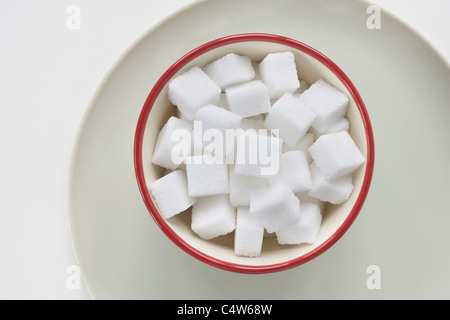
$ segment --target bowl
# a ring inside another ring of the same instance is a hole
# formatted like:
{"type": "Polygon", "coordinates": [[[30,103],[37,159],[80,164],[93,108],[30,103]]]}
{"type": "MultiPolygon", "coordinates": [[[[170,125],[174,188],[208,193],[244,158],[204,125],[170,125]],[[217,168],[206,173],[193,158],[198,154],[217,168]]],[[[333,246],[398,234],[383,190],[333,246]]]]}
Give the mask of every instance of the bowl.
{"type": "Polygon", "coordinates": [[[297,40],[274,34],[247,33],[227,36],[205,43],[187,53],[172,65],[159,79],[151,90],[142,108],[136,127],[134,146],[134,160],[137,183],[143,200],[151,216],[167,237],[183,250],[197,259],[212,266],[233,272],[257,274],[282,271],[299,266],[323,253],[339,240],[352,224],[360,212],[369,190],[374,168],[374,139],[369,116],[361,96],[346,74],[326,56],[315,49],[297,40]],[[359,149],[367,161],[353,173],[354,189],[349,199],[341,205],[326,205],[323,215],[321,228],[314,244],[290,245],[279,245],[274,237],[264,239],[261,256],[252,258],[235,256],[233,246],[234,237],[233,233],[206,241],[197,236],[191,229],[190,209],[167,220],[162,217],[152,198],[147,186],[164,175],[165,169],[151,163],[151,159],[158,133],[169,118],[177,113],[177,108],[170,103],[168,97],[168,84],[173,78],[195,66],[203,66],[229,53],[234,53],[248,56],[254,61],[261,61],[268,53],[290,51],[294,54],[300,78],[312,83],[322,78],[349,96],[348,110],[346,116],[350,124],[349,132],[359,149]]]}

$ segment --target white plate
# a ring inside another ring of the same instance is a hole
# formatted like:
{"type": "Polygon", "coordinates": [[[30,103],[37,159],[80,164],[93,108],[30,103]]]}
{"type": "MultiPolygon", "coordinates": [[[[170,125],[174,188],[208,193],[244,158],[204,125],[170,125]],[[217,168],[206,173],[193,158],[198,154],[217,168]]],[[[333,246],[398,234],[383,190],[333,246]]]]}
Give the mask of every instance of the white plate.
{"type": "Polygon", "coordinates": [[[450,194],[450,145],[448,141],[450,134],[450,71],[448,66],[424,39],[386,12],[381,12],[381,29],[369,30],[366,24],[368,2],[348,0],[276,0],[211,0],[198,3],[172,16],[152,30],[127,52],[110,73],[99,90],[85,117],[74,152],[70,184],[71,226],[75,251],[87,286],[94,299],[115,299],[209,299],[408,298],[450,298],[450,207],[447,199],[450,194]],[[220,270],[195,260],[167,239],[148,214],[139,194],[133,168],[133,143],[135,127],[141,108],[152,86],[167,68],[181,56],[202,43],[222,36],[243,32],[263,32],[279,34],[299,40],[323,52],[342,68],[359,90],[370,114],[375,137],[375,168],[372,186],[362,211],[348,232],[330,249],[312,261],[291,270],[265,275],[245,275],[220,270]],[[381,289],[369,289],[375,276],[380,276],[381,289]]]}

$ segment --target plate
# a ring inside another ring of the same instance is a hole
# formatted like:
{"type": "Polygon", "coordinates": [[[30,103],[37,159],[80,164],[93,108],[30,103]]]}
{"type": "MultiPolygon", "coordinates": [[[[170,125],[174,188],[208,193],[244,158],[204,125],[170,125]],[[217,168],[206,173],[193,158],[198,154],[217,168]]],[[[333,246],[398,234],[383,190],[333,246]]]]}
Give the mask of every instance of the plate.
{"type": "Polygon", "coordinates": [[[88,290],[94,299],[239,299],[450,298],[450,232],[450,207],[446,199],[450,193],[449,143],[450,95],[450,70],[446,62],[420,36],[387,12],[381,11],[380,29],[368,29],[367,24],[369,2],[349,0],[277,0],[209,0],[196,3],[171,16],[149,32],[126,52],[106,77],[88,109],[80,129],[73,155],[69,190],[71,230],[75,252],[88,290]],[[136,124],[143,104],[153,85],[166,69],[181,56],[202,43],[224,36],[244,32],[274,33],[299,40],[321,51],[343,69],[358,89],[367,107],[373,127],[377,155],[371,189],[362,210],[350,229],[334,246],[315,259],[296,268],[272,274],[256,275],[239,274],[218,269],[198,261],[174,245],[157,226],[147,211],[139,193],[133,168],[133,143],[136,124]]]}

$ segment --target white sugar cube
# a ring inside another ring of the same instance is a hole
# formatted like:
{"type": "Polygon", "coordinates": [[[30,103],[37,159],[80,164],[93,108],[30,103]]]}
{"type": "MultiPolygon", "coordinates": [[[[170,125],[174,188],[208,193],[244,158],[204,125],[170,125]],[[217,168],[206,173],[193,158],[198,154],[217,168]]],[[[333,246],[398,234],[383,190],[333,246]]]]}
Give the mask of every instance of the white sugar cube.
{"type": "Polygon", "coordinates": [[[250,214],[248,207],[237,207],[237,220],[236,225],[234,247],[234,251],[235,255],[239,256],[256,257],[260,256],[263,240],[264,232],[264,228],[260,222],[257,218],[250,214]]]}
{"type": "Polygon", "coordinates": [[[285,152],[299,150],[304,152],[307,158],[309,164],[312,160],[312,158],[308,151],[309,147],[313,144],[315,140],[314,138],[314,134],[308,132],[302,137],[298,143],[292,146],[286,145],[288,144],[283,144],[282,151],[283,152],[285,152]]]}
{"type": "Polygon", "coordinates": [[[196,197],[220,194],[229,194],[228,166],[222,159],[218,159],[210,155],[206,154],[202,155],[191,156],[186,159],[186,168],[188,184],[188,191],[190,196],[196,197]]]}
{"type": "Polygon", "coordinates": [[[208,149],[209,153],[215,154],[220,151],[220,153],[216,156],[224,156],[233,151],[235,143],[234,140],[234,134],[227,137],[227,129],[233,130],[239,128],[242,120],[241,116],[227,110],[214,105],[206,105],[198,110],[194,120],[201,121],[201,123],[203,134],[203,138],[200,146],[196,146],[204,149],[208,149]],[[230,143],[227,144],[227,139],[233,139],[230,143]],[[221,150],[217,150],[213,147],[222,147],[221,150]],[[210,149],[215,149],[213,153],[210,149]],[[207,147],[211,145],[211,148],[207,147]]]}
{"type": "Polygon", "coordinates": [[[325,134],[319,137],[309,149],[309,151],[314,161],[326,179],[330,179],[351,174],[360,166],[364,163],[365,159],[347,131],[343,131],[335,133],[325,134]]]}
{"type": "Polygon", "coordinates": [[[236,207],[239,206],[249,206],[252,193],[259,190],[266,188],[268,184],[267,179],[263,177],[257,177],[241,175],[235,173],[234,165],[229,165],[229,180],[230,184],[229,191],[231,205],[236,207]]]}
{"type": "Polygon", "coordinates": [[[267,88],[261,80],[254,80],[253,81],[247,82],[229,87],[225,89],[228,106],[230,110],[244,118],[268,112],[271,107],[270,100],[267,88]]]}
{"type": "Polygon", "coordinates": [[[242,117],[236,114],[218,106],[209,104],[199,109],[196,114],[194,120],[202,121],[202,125],[203,131],[210,129],[217,129],[223,131],[230,128],[233,129],[240,127],[242,117]]]}
{"type": "Polygon", "coordinates": [[[291,189],[294,193],[298,193],[307,191],[311,189],[312,185],[311,175],[309,169],[308,161],[304,152],[297,150],[299,151],[291,151],[281,154],[280,165],[279,172],[275,175],[267,178],[270,185],[274,184],[281,183],[291,189]]]}
{"type": "Polygon", "coordinates": [[[189,120],[193,119],[197,110],[202,107],[208,104],[218,104],[220,97],[221,91],[220,87],[203,72],[199,67],[195,66],[188,71],[178,76],[169,82],[168,89],[169,100],[175,105],[176,105],[183,115],[189,120]]]}
{"type": "Polygon", "coordinates": [[[217,195],[202,197],[198,198],[197,202],[192,206],[192,212],[191,229],[203,239],[207,240],[230,233],[235,229],[236,223],[236,209],[231,206],[229,200],[228,195],[225,194],[221,195],[217,195]]]}
{"type": "Polygon", "coordinates": [[[299,88],[295,91],[294,91],[293,95],[297,98],[299,98],[302,93],[307,90],[310,86],[305,80],[300,80],[300,88],[299,88]]]}
{"type": "Polygon", "coordinates": [[[321,212],[322,213],[325,209],[326,202],[320,200],[316,198],[309,195],[309,191],[305,192],[304,192],[296,194],[296,195],[299,199],[301,204],[306,203],[313,203],[317,205],[320,208],[321,212]]]}
{"type": "Polygon", "coordinates": [[[265,116],[261,115],[251,117],[242,119],[240,126],[240,128],[235,131],[235,136],[234,155],[230,152],[227,156],[227,163],[236,163],[237,145],[237,137],[242,134],[246,134],[247,130],[251,130],[251,132],[255,132],[261,134],[270,135],[270,131],[265,128],[264,123],[264,117],[265,116]]]}
{"type": "Polygon", "coordinates": [[[322,135],[326,133],[327,132],[323,133],[318,131],[312,127],[311,127],[308,132],[309,133],[313,134],[314,138],[314,140],[316,140],[322,135]]]}
{"type": "Polygon", "coordinates": [[[191,149],[191,139],[192,125],[191,123],[172,116],[166,123],[161,130],[158,135],[156,142],[152,159],[152,163],[169,169],[174,170],[190,155],[191,149]]]}
{"type": "Polygon", "coordinates": [[[327,129],[325,133],[333,133],[343,131],[348,131],[349,129],[349,121],[345,117],[341,119],[333,125],[327,129]]]}
{"type": "Polygon", "coordinates": [[[291,94],[289,93],[283,95],[280,99],[275,102],[267,116],[265,122],[265,126],[269,129],[279,129],[279,135],[287,145],[292,146],[299,142],[301,138],[305,135],[316,117],[316,114],[308,108],[298,99],[291,94]]]}
{"type": "Polygon", "coordinates": [[[229,86],[243,82],[252,80],[255,76],[255,70],[253,69],[252,62],[250,58],[246,56],[238,55],[234,53],[229,53],[223,57],[209,64],[203,68],[204,72],[216,83],[219,85],[222,90],[229,86]]]}
{"type": "Polygon", "coordinates": [[[311,126],[322,133],[324,132],[346,115],[349,100],[347,96],[343,93],[325,81],[320,79],[309,87],[306,91],[301,94],[299,99],[308,107],[317,114],[317,116],[311,126]]]}
{"type": "Polygon", "coordinates": [[[281,228],[297,222],[300,217],[300,201],[289,188],[282,184],[269,185],[267,188],[252,193],[250,204],[250,213],[259,219],[268,232],[275,232],[281,228]]]}
{"type": "Polygon", "coordinates": [[[312,187],[308,194],[310,196],[319,199],[320,201],[329,202],[336,205],[341,204],[346,201],[349,197],[353,190],[352,175],[348,175],[332,179],[326,179],[313,161],[310,166],[310,170],[312,179],[312,187]]]}
{"type": "Polygon", "coordinates": [[[311,203],[301,203],[301,215],[297,223],[293,224],[281,229],[276,232],[277,240],[279,244],[290,244],[290,245],[306,243],[312,244],[315,243],[318,233],[320,229],[322,218],[321,211],[318,205],[311,203]]]}
{"type": "Polygon", "coordinates": [[[294,56],[292,52],[283,52],[279,53],[272,53],[267,55],[261,62],[259,66],[259,70],[262,81],[267,85],[270,97],[275,99],[280,97],[287,92],[292,93],[300,87],[300,83],[295,62],[294,56]]]}
{"type": "MultiPolygon", "coordinates": [[[[235,169],[235,173],[243,175],[258,176],[268,176],[277,174],[279,169],[280,159],[282,144],[282,140],[276,137],[271,136],[252,129],[248,129],[244,133],[237,135],[235,169]]],[[[264,129],[263,132],[267,132],[264,129]]]]}
{"type": "Polygon", "coordinates": [[[186,210],[196,202],[196,198],[189,196],[188,192],[186,176],[184,172],[179,170],[176,170],[155,181],[148,186],[149,190],[153,197],[156,205],[163,218],[168,219],[186,210]]]}
{"type": "Polygon", "coordinates": [[[186,117],[183,113],[182,114],[178,108],[177,111],[175,115],[176,118],[186,121],[190,122],[191,120],[186,117]]]}

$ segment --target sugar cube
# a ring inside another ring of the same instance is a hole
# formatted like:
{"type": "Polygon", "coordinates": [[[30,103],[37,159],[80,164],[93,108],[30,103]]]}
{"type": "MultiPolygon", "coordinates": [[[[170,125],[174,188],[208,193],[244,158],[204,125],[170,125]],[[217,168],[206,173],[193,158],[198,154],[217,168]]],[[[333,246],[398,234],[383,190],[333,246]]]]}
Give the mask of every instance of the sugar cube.
{"type": "Polygon", "coordinates": [[[152,159],[152,163],[169,169],[174,170],[190,155],[191,147],[191,139],[192,125],[191,123],[172,116],[168,120],[159,133],[156,142],[152,159]]]}
{"type": "MultiPolygon", "coordinates": [[[[239,128],[242,120],[241,116],[227,110],[214,105],[206,105],[198,110],[195,116],[194,120],[201,121],[203,136],[200,142],[201,146],[195,145],[198,147],[205,149],[210,145],[215,152],[221,151],[218,155],[223,157],[234,150],[235,141],[234,143],[234,134],[227,137],[227,129],[233,130],[239,128]],[[227,144],[227,139],[233,139],[230,143],[227,144]],[[222,147],[220,151],[215,149],[222,147]]],[[[216,154],[210,150],[208,150],[212,153],[216,154]]]]}
{"type": "Polygon", "coordinates": [[[222,159],[218,159],[208,154],[201,155],[191,156],[186,159],[186,167],[188,187],[188,192],[190,196],[197,197],[220,194],[229,194],[228,166],[222,159]]]}
{"type": "Polygon", "coordinates": [[[194,197],[191,197],[188,193],[187,182],[185,173],[179,170],[175,170],[153,182],[148,186],[149,190],[153,197],[156,205],[161,215],[164,219],[168,219],[184,211],[193,205],[198,200],[194,197]]]}
{"type": "Polygon", "coordinates": [[[178,108],[175,115],[176,118],[186,121],[190,121],[188,122],[192,121],[189,119],[182,113],[181,112],[178,108]]]}
{"type": "Polygon", "coordinates": [[[200,197],[192,208],[192,212],[191,229],[203,239],[207,240],[230,233],[235,229],[236,223],[236,209],[231,206],[229,200],[228,195],[224,194],[216,195],[200,197]]]}
{"type": "Polygon", "coordinates": [[[237,207],[237,218],[235,234],[234,247],[234,251],[235,255],[239,256],[256,257],[260,256],[263,242],[264,228],[260,222],[257,218],[250,214],[248,207],[237,207]]]}
{"type": "Polygon", "coordinates": [[[326,179],[321,172],[317,167],[313,161],[310,166],[310,170],[312,179],[312,187],[308,194],[309,196],[314,197],[320,200],[320,201],[329,202],[336,205],[341,204],[346,201],[349,197],[353,190],[352,176],[351,174],[344,176],[336,178],[330,179],[326,179]]]}
{"type": "Polygon", "coordinates": [[[296,223],[280,229],[276,232],[277,240],[279,244],[290,244],[290,245],[306,243],[312,244],[315,243],[318,234],[320,229],[322,218],[321,212],[319,206],[313,203],[301,203],[301,214],[299,219],[296,223]]]}
{"type": "Polygon", "coordinates": [[[301,204],[304,203],[313,203],[320,207],[321,213],[325,210],[325,208],[326,202],[324,202],[316,198],[309,195],[309,191],[305,191],[307,192],[297,193],[296,195],[299,199],[301,204]]]}
{"type": "Polygon", "coordinates": [[[262,80],[268,87],[270,97],[277,99],[287,92],[292,93],[300,87],[300,83],[293,53],[288,51],[289,52],[274,53],[268,54],[261,62],[259,66],[260,75],[262,80]]]}
{"type": "Polygon", "coordinates": [[[216,83],[219,85],[222,90],[229,86],[243,82],[252,80],[255,76],[255,70],[253,69],[252,62],[250,58],[246,56],[238,55],[234,53],[229,53],[223,57],[207,65],[203,68],[204,72],[216,83]]]}
{"type": "Polygon", "coordinates": [[[349,100],[346,95],[322,79],[320,79],[314,83],[305,91],[300,95],[299,99],[308,107],[317,114],[317,116],[311,126],[322,133],[324,132],[342,118],[343,118],[347,110],[349,100]]]}
{"type": "Polygon", "coordinates": [[[280,167],[279,172],[275,175],[271,176],[267,178],[270,185],[278,183],[282,183],[289,188],[295,193],[305,192],[311,189],[312,185],[311,175],[309,171],[309,167],[307,159],[305,153],[301,151],[297,150],[298,151],[291,151],[281,154],[280,163],[280,167]]]}
{"type": "Polygon", "coordinates": [[[210,77],[197,66],[195,66],[188,71],[178,76],[169,82],[168,89],[169,100],[178,107],[178,108],[188,120],[192,120],[194,117],[196,112],[199,108],[208,104],[218,104],[220,97],[221,89],[210,77]]]}
{"type": "Polygon", "coordinates": [[[363,164],[365,160],[349,133],[345,131],[335,133],[325,134],[319,137],[309,149],[312,158],[326,179],[330,179],[347,175],[353,173],[357,168],[363,164]]]}
{"type": "Polygon", "coordinates": [[[349,121],[345,117],[341,119],[333,125],[327,129],[325,133],[333,133],[341,131],[348,131],[349,129],[349,121]]]}
{"type": "Polygon", "coordinates": [[[291,146],[295,145],[303,137],[310,127],[316,117],[316,114],[304,105],[300,100],[296,98],[290,93],[285,93],[280,99],[275,102],[265,120],[265,126],[269,129],[278,129],[280,138],[282,138],[285,143],[291,146]]]}
{"type": "Polygon", "coordinates": [[[313,134],[314,138],[314,140],[316,140],[322,135],[326,133],[327,132],[320,132],[312,127],[311,127],[308,132],[309,133],[313,134]]]}
{"type": "Polygon", "coordinates": [[[310,146],[314,143],[315,139],[314,134],[309,132],[307,132],[300,140],[298,143],[292,146],[286,145],[288,144],[283,144],[282,151],[283,152],[285,152],[299,150],[304,152],[307,158],[308,163],[312,162],[312,158],[308,150],[310,146]]]}
{"type": "Polygon", "coordinates": [[[267,179],[263,177],[248,176],[236,174],[233,165],[229,165],[229,182],[230,184],[229,191],[231,205],[236,207],[239,206],[249,206],[250,204],[251,194],[256,191],[263,189],[268,185],[267,179]]]}
{"type": "Polygon", "coordinates": [[[225,89],[228,106],[230,110],[244,118],[268,112],[271,107],[269,95],[267,88],[262,81],[258,80],[251,81],[229,87],[225,89]]]}
{"type": "Polygon", "coordinates": [[[212,104],[208,104],[198,110],[195,116],[194,120],[202,121],[202,127],[204,131],[211,129],[218,129],[225,132],[225,129],[232,129],[239,128],[241,123],[242,117],[232,112],[225,109],[212,104]]]}
{"type": "Polygon", "coordinates": [[[275,232],[281,228],[285,227],[298,221],[300,217],[300,201],[289,188],[282,184],[281,183],[270,185],[266,188],[252,193],[250,203],[250,213],[259,219],[268,232],[275,232]]]}
{"type": "Polygon", "coordinates": [[[307,90],[310,86],[305,80],[300,80],[300,88],[299,88],[293,93],[296,98],[299,98],[302,93],[307,90]]]}
{"type": "Polygon", "coordinates": [[[243,175],[258,176],[268,176],[278,174],[282,143],[282,139],[268,135],[264,129],[262,134],[261,132],[252,129],[248,129],[243,133],[237,135],[235,169],[235,173],[243,175]]]}

